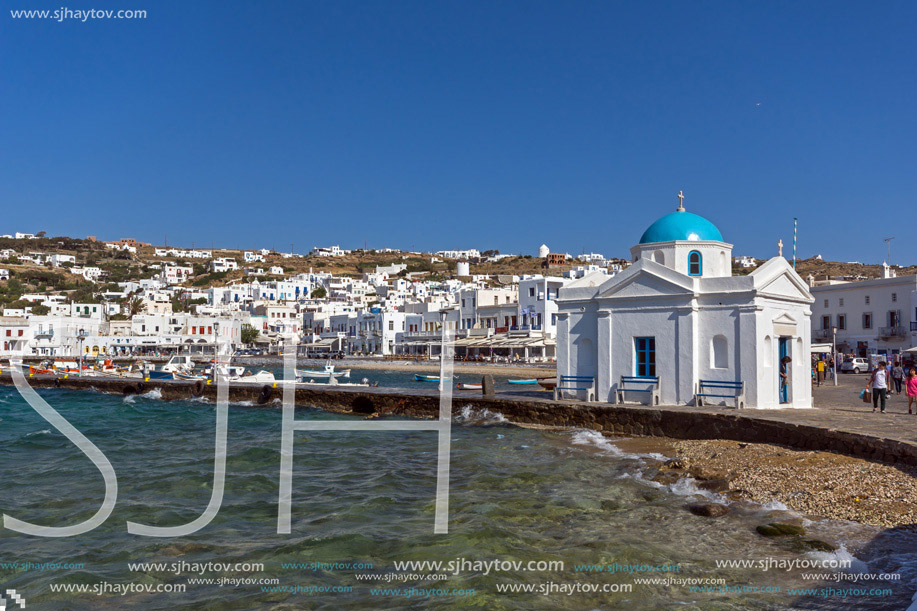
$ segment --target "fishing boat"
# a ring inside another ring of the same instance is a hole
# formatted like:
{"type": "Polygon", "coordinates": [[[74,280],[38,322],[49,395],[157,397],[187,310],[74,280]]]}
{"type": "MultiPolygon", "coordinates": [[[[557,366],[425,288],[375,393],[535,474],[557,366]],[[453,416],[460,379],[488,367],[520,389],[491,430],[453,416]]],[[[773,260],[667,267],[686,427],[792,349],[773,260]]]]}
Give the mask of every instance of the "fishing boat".
{"type": "Polygon", "coordinates": [[[479,383],[457,383],[456,388],[460,390],[483,390],[483,384],[479,383]]]}
{"type": "Polygon", "coordinates": [[[154,370],[150,370],[145,372],[145,377],[151,380],[170,380],[174,379],[173,372],[169,371],[154,370]]]}
{"type": "Polygon", "coordinates": [[[554,390],[556,386],[557,382],[556,377],[547,377],[543,378],[538,378],[537,381],[539,385],[543,388],[547,390],[554,390]]]}
{"type": "Polygon", "coordinates": [[[414,380],[422,382],[437,382],[441,381],[441,377],[439,376],[426,375],[418,374],[414,374],[414,380]]]}
{"type": "Polygon", "coordinates": [[[326,378],[344,378],[349,379],[352,371],[348,369],[340,371],[335,371],[335,366],[329,361],[324,366],[322,370],[294,370],[295,376],[299,378],[317,378],[321,379],[326,378]]]}
{"type": "Polygon", "coordinates": [[[205,376],[191,373],[185,373],[181,371],[172,372],[173,379],[178,380],[201,380],[205,379],[205,376]]]}
{"type": "Polygon", "coordinates": [[[80,369],[78,363],[75,361],[55,361],[53,365],[53,369],[58,373],[67,374],[74,374],[79,373],[80,369]]]}
{"type": "Polygon", "coordinates": [[[33,375],[38,375],[47,374],[56,375],[56,372],[53,367],[50,361],[43,361],[37,366],[29,365],[29,373],[33,375]]]}
{"type": "Polygon", "coordinates": [[[266,384],[273,384],[280,381],[276,380],[274,373],[270,371],[262,370],[257,373],[246,372],[241,375],[235,375],[231,372],[233,368],[229,368],[222,366],[218,366],[217,371],[217,381],[249,383],[266,384]]]}
{"type": "Polygon", "coordinates": [[[514,385],[530,385],[539,383],[537,379],[508,379],[507,382],[514,385]]]}

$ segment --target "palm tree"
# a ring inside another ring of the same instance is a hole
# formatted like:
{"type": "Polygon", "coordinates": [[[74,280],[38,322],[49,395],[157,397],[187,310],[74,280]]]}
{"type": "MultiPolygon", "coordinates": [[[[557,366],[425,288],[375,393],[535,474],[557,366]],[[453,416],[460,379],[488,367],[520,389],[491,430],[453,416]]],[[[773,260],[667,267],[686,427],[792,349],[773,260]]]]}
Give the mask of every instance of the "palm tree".
{"type": "Polygon", "coordinates": [[[127,302],[129,316],[133,317],[133,316],[141,314],[145,309],[145,305],[143,299],[139,297],[133,297],[127,302]]]}

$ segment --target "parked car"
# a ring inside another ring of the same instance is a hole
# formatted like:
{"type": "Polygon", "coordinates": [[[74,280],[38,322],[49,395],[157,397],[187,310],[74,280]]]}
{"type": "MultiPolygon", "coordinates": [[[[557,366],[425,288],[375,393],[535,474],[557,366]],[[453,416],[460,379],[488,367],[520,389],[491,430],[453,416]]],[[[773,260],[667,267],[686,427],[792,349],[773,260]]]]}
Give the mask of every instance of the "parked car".
{"type": "Polygon", "coordinates": [[[855,374],[868,372],[870,369],[870,364],[868,359],[864,358],[855,358],[846,361],[841,365],[840,370],[845,373],[855,373],[855,374]]]}

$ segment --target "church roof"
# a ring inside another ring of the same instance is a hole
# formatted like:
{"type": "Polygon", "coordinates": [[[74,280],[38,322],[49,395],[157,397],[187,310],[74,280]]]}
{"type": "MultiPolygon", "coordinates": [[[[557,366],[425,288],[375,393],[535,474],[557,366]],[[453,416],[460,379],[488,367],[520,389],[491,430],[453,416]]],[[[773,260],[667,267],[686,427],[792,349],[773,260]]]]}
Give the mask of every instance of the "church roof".
{"type": "Polygon", "coordinates": [[[643,234],[640,240],[640,244],[675,241],[724,241],[720,232],[716,226],[708,220],[696,214],[688,212],[682,208],[666,215],[654,222],[643,234]]]}

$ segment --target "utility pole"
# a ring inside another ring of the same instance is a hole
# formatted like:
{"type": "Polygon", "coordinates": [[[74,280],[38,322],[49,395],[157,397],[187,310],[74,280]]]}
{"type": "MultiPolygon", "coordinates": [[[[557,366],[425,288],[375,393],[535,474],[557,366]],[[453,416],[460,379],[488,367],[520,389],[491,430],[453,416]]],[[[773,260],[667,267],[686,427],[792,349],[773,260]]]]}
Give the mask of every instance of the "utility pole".
{"type": "Polygon", "coordinates": [[[894,237],[889,237],[882,240],[886,242],[887,247],[887,251],[886,264],[890,265],[890,242],[896,238],[894,237]]]}

